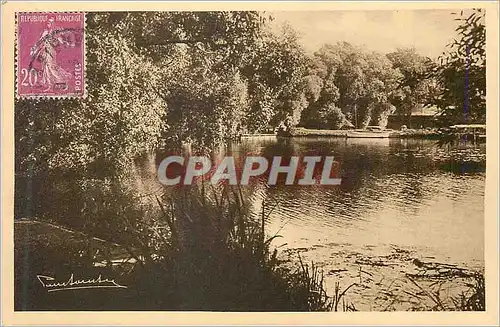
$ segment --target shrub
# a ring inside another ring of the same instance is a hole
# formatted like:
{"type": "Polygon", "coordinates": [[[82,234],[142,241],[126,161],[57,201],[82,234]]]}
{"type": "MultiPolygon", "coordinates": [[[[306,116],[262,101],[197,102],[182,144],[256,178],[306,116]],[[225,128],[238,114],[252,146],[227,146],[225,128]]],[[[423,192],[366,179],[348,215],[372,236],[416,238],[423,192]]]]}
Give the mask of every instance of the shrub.
{"type": "Polygon", "coordinates": [[[143,298],[149,299],[160,305],[173,306],[168,309],[185,310],[249,311],[327,311],[333,308],[332,300],[327,296],[323,286],[323,278],[316,266],[310,270],[304,263],[296,269],[284,266],[276,250],[272,250],[271,243],[276,236],[266,238],[265,225],[268,215],[264,206],[260,214],[252,213],[242,190],[224,186],[220,190],[214,189],[208,191],[201,185],[176,190],[167,198],[157,200],[164,218],[171,231],[171,247],[165,251],[157,254],[153,263],[136,271],[134,279],[145,282],[138,286],[143,298]],[[170,294],[167,298],[164,291],[151,285],[152,280],[156,286],[158,282],[170,294]]]}

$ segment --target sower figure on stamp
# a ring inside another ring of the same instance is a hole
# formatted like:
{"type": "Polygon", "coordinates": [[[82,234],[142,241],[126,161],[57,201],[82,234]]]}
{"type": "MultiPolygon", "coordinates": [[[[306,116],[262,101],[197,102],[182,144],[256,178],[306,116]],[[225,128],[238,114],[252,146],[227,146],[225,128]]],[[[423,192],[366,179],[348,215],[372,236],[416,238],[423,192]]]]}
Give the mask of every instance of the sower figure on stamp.
{"type": "Polygon", "coordinates": [[[54,18],[49,18],[47,25],[36,44],[31,49],[30,54],[32,59],[31,64],[36,60],[38,60],[42,67],[42,84],[46,85],[47,87],[44,92],[49,90],[56,85],[61,87],[62,91],[68,88],[67,82],[72,76],[72,74],[64,70],[57,62],[57,54],[61,49],[61,47],[75,47],[75,37],[72,31],[56,29],[54,23],[54,18]]]}

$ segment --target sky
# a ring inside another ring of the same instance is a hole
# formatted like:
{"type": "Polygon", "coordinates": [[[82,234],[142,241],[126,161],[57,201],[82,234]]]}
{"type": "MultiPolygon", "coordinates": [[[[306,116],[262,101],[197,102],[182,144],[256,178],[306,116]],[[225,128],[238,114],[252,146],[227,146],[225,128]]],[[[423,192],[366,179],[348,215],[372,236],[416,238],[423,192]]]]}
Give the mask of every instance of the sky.
{"type": "Polygon", "coordinates": [[[274,30],[287,21],[299,34],[301,41],[307,51],[312,53],[320,48],[324,43],[335,43],[339,41],[345,41],[359,46],[363,46],[369,50],[387,53],[394,51],[398,48],[415,47],[418,53],[435,59],[446,50],[446,46],[457,34],[454,30],[458,24],[450,10],[367,10],[365,11],[320,11],[300,12],[284,11],[271,13],[275,19],[272,24],[274,30]]]}

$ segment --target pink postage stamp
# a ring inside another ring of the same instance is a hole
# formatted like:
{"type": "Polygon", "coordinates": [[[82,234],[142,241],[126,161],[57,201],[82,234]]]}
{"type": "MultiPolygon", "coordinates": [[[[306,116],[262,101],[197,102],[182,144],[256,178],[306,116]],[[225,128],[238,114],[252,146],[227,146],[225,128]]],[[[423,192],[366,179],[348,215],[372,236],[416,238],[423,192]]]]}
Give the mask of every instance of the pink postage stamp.
{"type": "Polygon", "coordinates": [[[22,12],[17,14],[17,69],[16,73],[17,97],[23,98],[32,97],[85,97],[85,44],[84,40],[85,14],[80,12],[52,12],[48,13],[40,12],[34,12],[26,13],[22,12]]]}

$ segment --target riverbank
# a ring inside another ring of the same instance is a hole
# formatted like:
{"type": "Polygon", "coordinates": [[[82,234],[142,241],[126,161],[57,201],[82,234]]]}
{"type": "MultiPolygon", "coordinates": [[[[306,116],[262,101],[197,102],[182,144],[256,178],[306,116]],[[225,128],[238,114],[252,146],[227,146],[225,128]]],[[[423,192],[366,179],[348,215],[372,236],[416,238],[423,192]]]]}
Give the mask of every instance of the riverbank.
{"type": "MultiPolygon", "coordinates": [[[[467,134],[455,132],[445,132],[436,128],[420,129],[390,130],[391,129],[377,131],[363,130],[339,130],[317,129],[309,129],[298,127],[286,132],[271,134],[273,133],[244,134],[240,136],[241,139],[254,138],[272,138],[277,136],[286,137],[324,137],[347,138],[379,138],[412,139],[421,139],[438,140],[450,138],[464,139],[465,136],[467,140],[470,140],[476,142],[475,136],[471,133],[467,134]]],[[[484,142],[486,135],[477,135],[477,142],[484,142]]]]}
{"type": "MultiPolygon", "coordinates": [[[[350,130],[331,130],[309,129],[299,127],[292,130],[285,136],[296,137],[331,137],[350,138],[350,130]]],[[[440,138],[443,134],[436,129],[407,129],[403,131],[389,130],[384,131],[388,132],[388,138],[413,138],[432,139],[436,139],[440,138]]],[[[377,133],[373,133],[375,138],[377,133]]]]}
{"type": "MultiPolygon", "coordinates": [[[[302,308],[317,311],[408,311],[437,310],[442,311],[469,310],[479,311],[484,310],[484,279],[482,271],[476,271],[422,257],[414,252],[390,246],[384,254],[367,255],[366,251],[375,251],[368,246],[362,253],[349,244],[332,243],[328,246],[317,245],[309,248],[284,249],[277,260],[286,264],[269,275],[258,274],[259,280],[253,279],[252,286],[266,284],[267,288],[255,287],[256,294],[246,288],[245,293],[265,300],[261,302],[227,293],[224,300],[215,294],[211,294],[211,303],[188,300],[191,295],[186,288],[177,289],[164,279],[170,277],[169,270],[157,265],[152,272],[150,267],[145,269],[129,256],[119,245],[96,238],[92,238],[95,261],[91,267],[85,264],[80,252],[87,248],[89,239],[83,234],[60,226],[33,220],[20,220],[15,222],[16,247],[15,252],[16,310],[193,310],[256,311],[275,311],[281,304],[266,306],[265,301],[280,301],[283,305],[290,295],[304,304],[295,303],[295,310],[302,308]],[[66,292],[49,293],[39,282],[38,275],[60,278],[66,283],[68,274],[74,274],[75,280],[94,278],[99,275],[124,287],[100,290],[98,298],[93,290],[80,290],[71,295],[66,292]],[[107,264],[103,253],[122,258],[107,264]],[[309,294],[317,293],[321,298],[307,305],[309,294]],[[311,267],[305,263],[322,257],[322,261],[311,267]],[[280,278],[292,284],[278,286],[280,278]],[[198,307],[183,307],[187,303],[197,303],[198,307]],[[105,264],[95,264],[101,259],[105,264]],[[241,302],[232,303],[237,297],[241,302]],[[162,271],[168,274],[160,278],[162,271]],[[31,258],[26,266],[27,257],[31,258]],[[301,273],[289,273],[295,270],[301,273]],[[300,263],[297,268],[297,257],[300,263]]],[[[230,292],[241,291],[239,281],[223,280],[224,286],[230,292]]],[[[189,282],[199,285],[210,273],[205,265],[203,274],[189,282]]],[[[216,283],[208,279],[209,284],[214,287],[216,283]]],[[[282,307],[285,312],[293,307],[282,307]]],[[[243,271],[234,268],[234,273],[243,271]]]]}
{"type": "MultiPolygon", "coordinates": [[[[143,218],[138,227],[129,223],[128,228],[133,230],[129,242],[120,244],[57,224],[31,219],[17,220],[14,225],[15,251],[15,310],[128,310],[269,312],[267,311],[333,311],[335,301],[323,290],[323,279],[317,268],[304,265],[289,268],[284,266],[271,246],[272,238],[267,238],[264,229],[264,211],[261,219],[254,219],[246,214],[247,200],[237,189],[227,189],[210,197],[196,187],[175,194],[172,198],[164,202],[157,198],[163,221],[145,223],[151,216],[143,218]],[[81,284],[85,284],[85,289],[79,289],[81,284]]],[[[122,217],[109,217],[111,222],[122,217]]]]}
{"type": "MultiPolygon", "coordinates": [[[[325,286],[328,293],[334,293],[336,288],[343,290],[349,288],[344,297],[344,301],[349,304],[349,308],[359,311],[431,311],[441,310],[446,311],[465,310],[461,307],[462,297],[466,294],[478,293],[470,286],[479,287],[484,286],[483,267],[469,268],[457,264],[439,260],[435,257],[423,255],[414,249],[404,249],[396,246],[378,247],[367,245],[360,248],[352,244],[340,243],[331,243],[327,244],[319,244],[309,247],[290,248],[284,251],[287,255],[295,256],[299,254],[306,261],[315,260],[316,264],[325,272],[325,286]]],[[[484,310],[484,306],[478,305],[477,310],[484,310]]]]}

